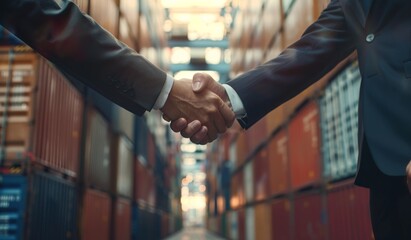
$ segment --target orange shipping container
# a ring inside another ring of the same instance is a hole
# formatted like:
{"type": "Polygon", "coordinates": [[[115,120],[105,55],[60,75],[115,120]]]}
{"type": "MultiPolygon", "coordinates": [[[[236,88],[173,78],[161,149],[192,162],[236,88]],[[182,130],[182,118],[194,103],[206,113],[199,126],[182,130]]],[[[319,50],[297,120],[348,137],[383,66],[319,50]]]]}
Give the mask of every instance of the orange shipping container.
{"type": "Polygon", "coordinates": [[[139,1],[135,0],[119,0],[120,2],[120,8],[119,6],[122,15],[124,16],[128,23],[130,27],[131,33],[130,31],[130,36],[136,39],[137,39],[139,27],[138,24],[140,23],[138,22],[139,16],[139,1]]]}
{"type": "Polygon", "coordinates": [[[269,0],[271,1],[266,1],[266,3],[264,11],[262,16],[263,34],[263,42],[261,47],[264,51],[265,50],[269,47],[270,42],[271,42],[273,37],[279,32],[281,27],[283,18],[282,16],[281,5],[281,1],[279,0],[269,0]]]}
{"type": "Polygon", "coordinates": [[[287,131],[288,130],[284,128],[277,132],[274,136],[270,141],[268,145],[268,156],[270,188],[270,195],[275,195],[284,194],[289,191],[289,178],[290,174],[289,167],[288,142],[289,142],[287,131]]]}
{"type": "Polygon", "coordinates": [[[119,21],[119,9],[115,1],[116,0],[90,0],[90,7],[89,5],[90,10],[90,14],[96,21],[98,23],[116,37],[118,37],[119,21]]]}
{"type": "Polygon", "coordinates": [[[85,195],[82,212],[82,224],[81,233],[82,239],[89,240],[89,239],[108,240],[110,239],[110,226],[112,217],[111,210],[111,200],[108,194],[101,192],[89,189],[85,190],[85,195]]]}
{"type": "Polygon", "coordinates": [[[260,120],[250,128],[246,131],[247,145],[248,150],[247,155],[247,156],[253,153],[259,145],[260,145],[267,139],[268,135],[266,128],[266,120],[267,119],[263,118],[260,120]]]}
{"type": "Polygon", "coordinates": [[[130,240],[131,236],[131,204],[129,200],[120,198],[117,198],[114,204],[113,215],[114,213],[113,222],[114,220],[113,229],[113,239],[118,240],[130,240]]]}
{"type": "Polygon", "coordinates": [[[321,150],[319,122],[319,111],[317,103],[314,100],[304,105],[293,118],[289,124],[289,155],[290,165],[291,185],[292,189],[296,190],[305,187],[318,184],[321,180],[322,173],[321,168],[321,150]]]}
{"type": "Polygon", "coordinates": [[[271,205],[266,203],[262,203],[264,204],[259,204],[255,206],[254,214],[256,215],[254,216],[255,222],[255,238],[253,239],[272,239],[271,234],[272,236],[271,211],[271,205]]]}

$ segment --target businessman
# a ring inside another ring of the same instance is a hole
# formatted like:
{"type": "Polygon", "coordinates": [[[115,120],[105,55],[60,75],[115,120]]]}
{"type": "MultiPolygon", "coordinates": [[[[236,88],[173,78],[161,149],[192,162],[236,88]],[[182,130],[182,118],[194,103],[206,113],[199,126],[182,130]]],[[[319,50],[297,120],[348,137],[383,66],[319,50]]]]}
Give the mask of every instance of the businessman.
{"type": "MultiPolygon", "coordinates": [[[[357,51],[360,70],[362,78],[359,106],[359,161],[355,184],[370,188],[370,208],[373,230],[376,239],[411,239],[411,119],[411,0],[332,0],[316,21],[308,27],[300,39],[286,49],[276,58],[234,79],[223,86],[216,83],[208,75],[199,74],[194,77],[193,89],[199,92],[205,89],[211,90],[230,101],[241,125],[247,129],[273,109],[291,98],[318,80],[352,52],[357,51]]],[[[193,141],[199,143],[205,143],[212,140],[196,134],[196,128],[184,128],[192,123],[184,119],[176,119],[171,125],[173,130],[179,130],[193,141]]]]}
{"type": "Polygon", "coordinates": [[[66,0],[0,0],[0,24],[50,61],[64,74],[70,79],[77,79],[96,90],[109,99],[126,109],[138,115],[142,115],[146,111],[153,109],[159,109],[171,120],[183,117],[191,122],[187,130],[192,127],[199,131],[199,136],[215,139],[219,133],[224,132],[234,121],[235,117],[233,112],[219,96],[210,91],[194,94],[191,88],[191,80],[174,81],[171,77],[115,38],[101,27],[88,16],[82,13],[73,2],[66,0]]]}

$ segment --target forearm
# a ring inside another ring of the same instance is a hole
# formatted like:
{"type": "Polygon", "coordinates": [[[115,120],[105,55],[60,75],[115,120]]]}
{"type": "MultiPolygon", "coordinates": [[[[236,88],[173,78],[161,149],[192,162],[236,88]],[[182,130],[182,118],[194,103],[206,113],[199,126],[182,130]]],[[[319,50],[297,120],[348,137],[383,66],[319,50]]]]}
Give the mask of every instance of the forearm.
{"type": "Polygon", "coordinates": [[[69,1],[63,1],[59,6],[52,0],[37,1],[33,0],[2,0],[1,6],[0,24],[7,28],[35,50],[52,62],[60,70],[68,76],[81,81],[95,89],[111,100],[123,107],[137,114],[141,114],[146,110],[151,110],[164,85],[167,75],[134,51],[115,39],[112,35],[103,29],[89,17],[82,14],[75,4],[69,1]]]}

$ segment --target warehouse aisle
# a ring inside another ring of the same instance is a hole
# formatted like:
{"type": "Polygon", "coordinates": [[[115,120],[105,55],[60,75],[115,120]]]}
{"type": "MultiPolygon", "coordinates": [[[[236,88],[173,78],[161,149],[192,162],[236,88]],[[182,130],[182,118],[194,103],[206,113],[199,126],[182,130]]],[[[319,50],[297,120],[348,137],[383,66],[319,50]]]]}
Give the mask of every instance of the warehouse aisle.
{"type": "Polygon", "coordinates": [[[204,228],[197,228],[194,227],[190,228],[184,228],[183,230],[165,239],[168,240],[216,240],[224,240],[224,238],[221,238],[209,232],[204,228]]]}

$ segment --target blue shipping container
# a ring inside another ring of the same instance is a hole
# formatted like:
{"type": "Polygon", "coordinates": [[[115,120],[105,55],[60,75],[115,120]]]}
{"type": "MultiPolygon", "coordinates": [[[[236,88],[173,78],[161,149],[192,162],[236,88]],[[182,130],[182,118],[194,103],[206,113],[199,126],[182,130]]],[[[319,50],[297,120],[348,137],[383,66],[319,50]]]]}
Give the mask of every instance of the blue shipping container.
{"type": "Polygon", "coordinates": [[[31,192],[29,224],[29,239],[32,240],[59,239],[63,240],[66,239],[78,239],[77,215],[78,199],[78,193],[74,183],[49,174],[38,172],[33,174],[31,185],[32,192],[31,192]]]}
{"type": "Polygon", "coordinates": [[[18,240],[23,239],[25,209],[26,207],[27,179],[26,177],[18,175],[0,175],[0,240],[18,240]]]}

